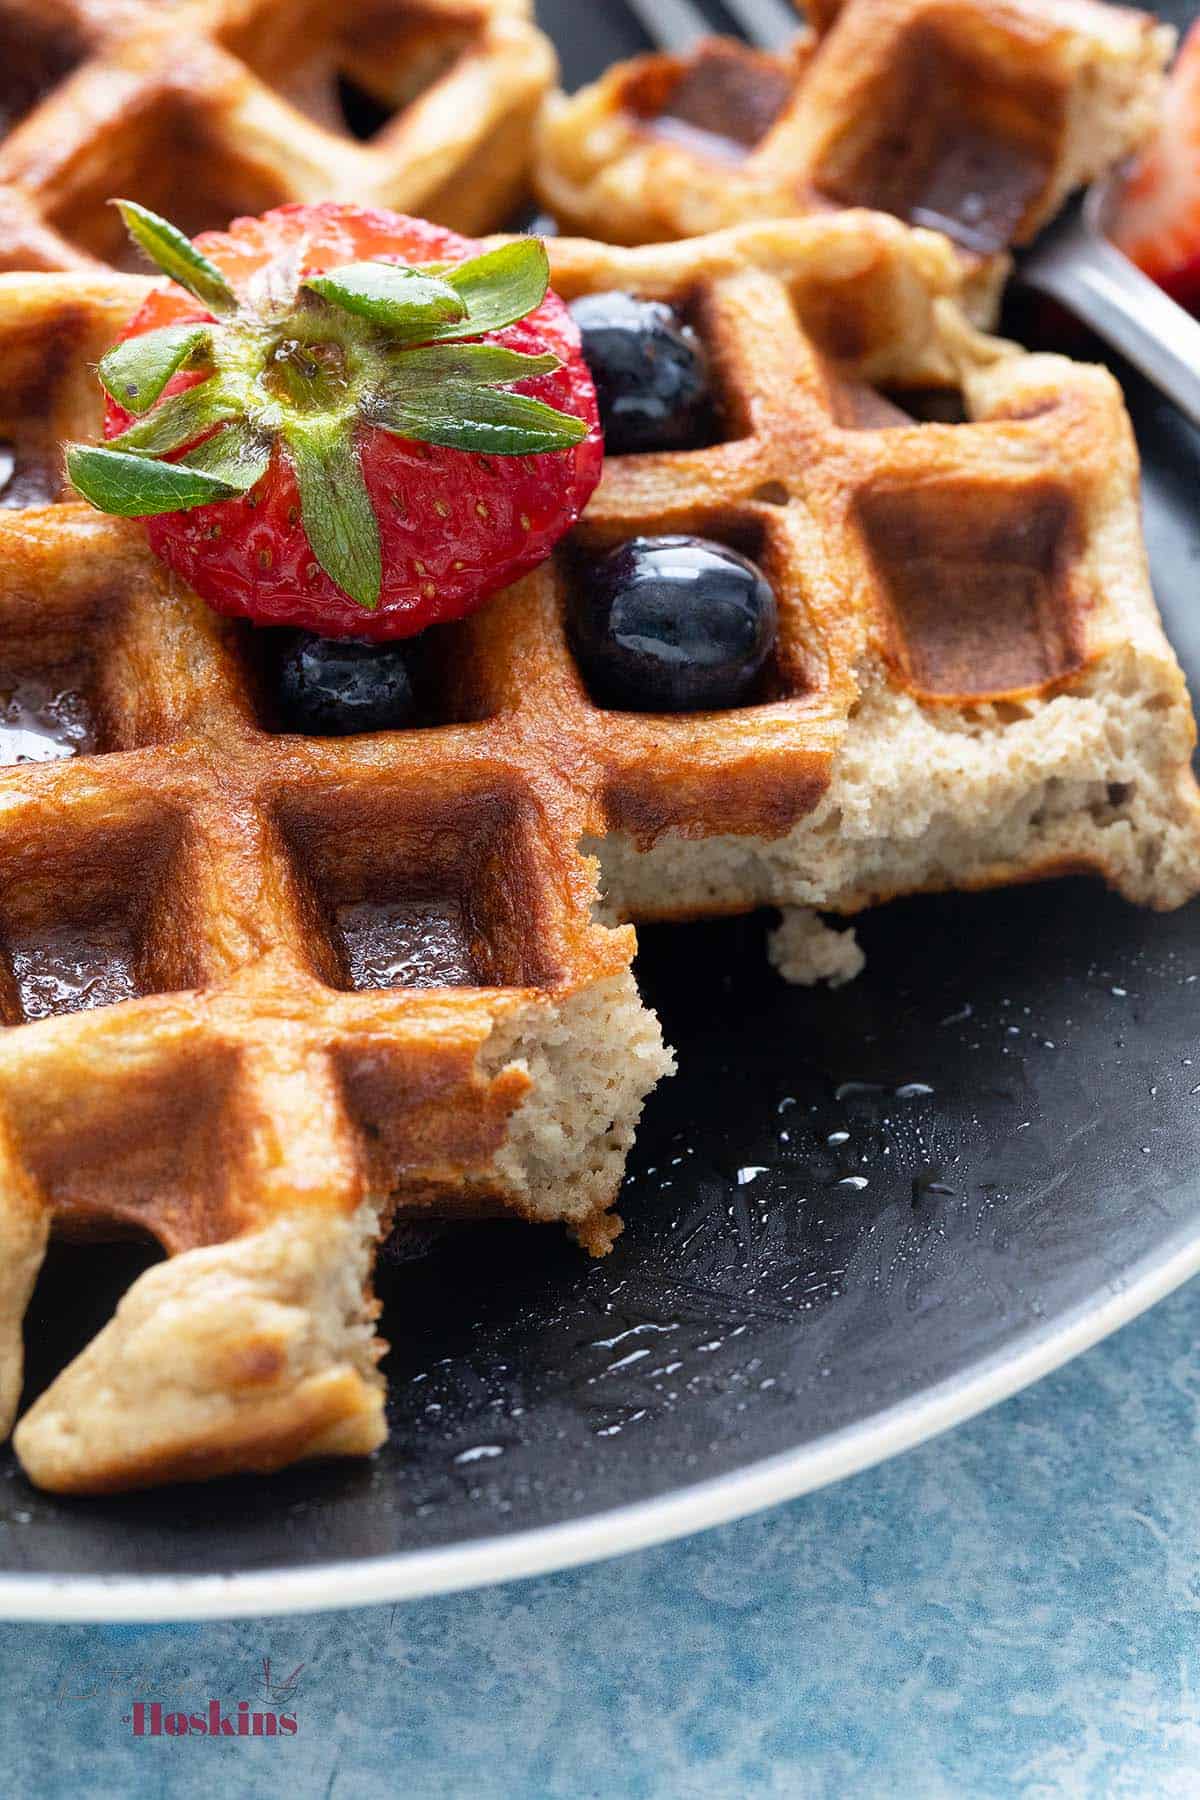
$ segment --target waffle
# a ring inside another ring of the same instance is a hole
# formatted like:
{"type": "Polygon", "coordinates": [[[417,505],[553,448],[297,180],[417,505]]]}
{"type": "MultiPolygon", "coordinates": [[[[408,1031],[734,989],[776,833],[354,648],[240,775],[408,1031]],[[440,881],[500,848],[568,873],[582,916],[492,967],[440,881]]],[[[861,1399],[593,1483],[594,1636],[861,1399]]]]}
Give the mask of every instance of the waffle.
{"type": "Polygon", "coordinates": [[[0,276],[0,375],[13,468],[0,535],[0,651],[10,731],[52,713],[80,755],[0,772],[0,1155],[3,1167],[0,1399],[11,1418],[20,1382],[20,1324],[48,1233],[147,1232],[168,1255],[134,1283],[111,1321],[22,1418],[14,1441],[29,1477],[54,1490],[98,1491],[373,1448],[384,1432],[369,1270],[388,1222],[498,1211],[567,1223],[596,1251],[615,1229],[609,1212],[643,1096],[670,1064],[630,978],[633,933],[616,918],[724,912],[767,902],[847,909],[914,887],[987,884],[1087,866],[1139,901],[1171,906],[1200,886],[1200,801],[1188,771],[1192,715],[1146,584],[1135,493],[1136,458],[1117,387],[1106,374],[981,338],[938,284],[951,248],[884,217],[845,214],[760,226],[648,251],[554,242],[554,281],[567,296],[619,286],[684,305],[711,348],[721,394],[719,441],[681,454],[612,458],[591,510],[559,556],[469,619],[426,639],[427,727],[342,741],[276,734],[249,631],[214,617],[149,555],[138,523],[100,518],[58,490],[51,440],[99,434],[99,397],[88,369],[147,285],[118,275],[0,276]],[[728,713],[661,718],[598,709],[564,640],[563,604],[580,557],[639,531],[705,531],[760,558],[781,601],[779,666],[757,704],[728,713]],[[936,362],[962,369],[972,424],[915,423],[869,383],[916,381],[936,362]]]}
{"type": "MultiPolygon", "coordinates": [[[[840,214],[751,226],[679,244],[628,249],[562,239],[550,245],[554,284],[565,297],[620,288],[680,305],[708,340],[722,394],[723,441],[685,452],[612,459],[577,536],[584,545],[609,545],[642,532],[694,532],[724,540],[762,563],[781,603],[777,687],[756,707],[694,720],[595,713],[558,642],[552,580],[542,581],[542,616],[525,611],[524,704],[588,736],[602,807],[592,841],[613,916],[665,920],[770,905],[850,913],[906,892],[996,885],[1088,870],[1137,903],[1173,908],[1200,890],[1200,797],[1189,765],[1196,734],[1183,677],[1157,619],[1142,543],[1136,448],[1118,384],[1106,370],[1020,349],[972,330],[947,296],[930,301],[929,337],[959,369],[961,422],[948,422],[946,393],[881,393],[879,382],[908,389],[929,359],[914,336],[915,365],[905,368],[904,345],[854,359],[865,340],[845,289],[812,287],[816,239],[835,265],[837,238],[888,224],[877,215],[840,214]]],[[[519,602],[512,596],[480,616],[479,633],[516,633],[519,602]]],[[[917,235],[895,224],[897,247],[917,235]]]]}
{"type": "Polygon", "coordinates": [[[987,259],[1032,237],[1074,188],[1112,166],[1151,133],[1173,33],[1144,14],[1088,0],[847,0],[839,8],[825,0],[815,14],[826,35],[802,34],[789,54],[772,55],[716,38],[681,56],[650,55],[619,66],[569,100],[560,95],[544,110],[535,175],[541,198],[567,228],[631,245],[685,237],[744,222],[848,205],[881,208],[909,221],[947,231],[971,259],[987,259]]]}
{"type": "Polygon", "coordinates": [[[158,0],[0,0],[0,129],[0,268],[54,270],[105,264],[130,268],[121,220],[105,202],[118,193],[165,213],[190,234],[290,200],[352,199],[429,217],[468,233],[497,229],[526,191],[531,134],[538,105],[555,74],[555,52],[529,19],[530,0],[181,0],[167,8],[158,0]]]}
{"type": "Polygon", "coordinates": [[[170,1256],[135,1283],[116,1317],[25,1417],[16,1439],[27,1472],[48,1487],[94,1491],[374,1448],[384,1433],[369,1277],[375,1241],[393,1218],[499,1213],[566,1222],[597,1253],[618,1229],[609,1215],[644,1094],[669,1066],[655,1019],[640,1006],[630,972],[634,936],[593,921],[594,869],[578,854],[579,808],[521,727],[504,722],[487,670],[470,682],[435,632],[426,641],[428,729],[347,740],[305,740],[272,732],[248,631],[219,621],[149,553],[143,530],[63,498],[55,440],[101,431],[94,363],[150,285],[132,276],[0,276],[0,379],[10,476],[0,516],[0,739],[8,760],[52,742],[82,753],[0,770],[0,1017],[0,1156],[3,1160],[0,1404],[10,1420],[19,1392],[21,1319],[51,1223],[70,1234],[148,1233],[170,1256]]]}

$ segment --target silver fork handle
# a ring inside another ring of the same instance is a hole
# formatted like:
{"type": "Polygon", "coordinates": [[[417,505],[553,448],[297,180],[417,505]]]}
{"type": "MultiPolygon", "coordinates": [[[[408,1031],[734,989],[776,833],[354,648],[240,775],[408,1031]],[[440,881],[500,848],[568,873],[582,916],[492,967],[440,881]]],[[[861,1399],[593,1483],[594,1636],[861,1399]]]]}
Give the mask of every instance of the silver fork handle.
{"type": "Polygon", "coordinates": [[[704,38],[713,34],[713,27],[691,0],[625,0],[626,9],[635,17],[645,33],[658,48],[679,54],[688,51],[704,38]]]}
{"type": "Polygon", "coordinates": [[[1132,363],[1176,405],[1194,425],[1200,426],[1200,324],[1159,288],[1111,243],[1103,229],[1108,194],[1102,185],[1074,204],[1047,230],[1019,267],[1024,284],[1061,302],[1132,363]]]}
{"type": "MultiPolygon", "coordinates": [[[[626,9],[633,14],[651,40],[661,49],[676,53],[686,52],[703,38],[714,35],[717,29],[693,0],[625,0],[626,9]]],[[[794,41],[800,29],[800,18],[788,0],[725,0],[726,9],[750,43],[766,50],[783,51],[794,41]]]]}

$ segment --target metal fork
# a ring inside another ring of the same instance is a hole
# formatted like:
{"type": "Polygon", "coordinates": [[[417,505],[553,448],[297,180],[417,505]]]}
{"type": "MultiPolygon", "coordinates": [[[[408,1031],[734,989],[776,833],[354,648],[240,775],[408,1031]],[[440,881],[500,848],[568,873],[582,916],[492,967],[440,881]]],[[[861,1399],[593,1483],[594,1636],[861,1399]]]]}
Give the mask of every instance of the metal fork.
{"type": "MultiPolygon", "coordinates": [[[[624,0],[627,9],[638,21],[644,31],[659,48],[677,53],[689,49],[704,36],[713,36],[715,28],[692,0],[624,0]]],[[[725,10],[740,26],[747,40],[760,48],[778,50],[786,47],[796,36],[799,28],[796,13],[787,0],[722,0],[725,10]]]]}
{"type": "MultiPolygon", "coordinates": [[[[1017,262],[1017,279],[1063,304],[1141,371],[1194,424],[1200,427],[1200,325],[1115,248],[1105,229],[1114,194],[1111,179],[1094,185],[1071,203],[1017,262]]],[[[689,49],[715,29],[693,0],[623,0],[626,7],[657,46],[676,53],[689,49]]],[[[786,48],[800,28],[789,0],[720,0],[750,43],[770,51],[786,48]]]]}

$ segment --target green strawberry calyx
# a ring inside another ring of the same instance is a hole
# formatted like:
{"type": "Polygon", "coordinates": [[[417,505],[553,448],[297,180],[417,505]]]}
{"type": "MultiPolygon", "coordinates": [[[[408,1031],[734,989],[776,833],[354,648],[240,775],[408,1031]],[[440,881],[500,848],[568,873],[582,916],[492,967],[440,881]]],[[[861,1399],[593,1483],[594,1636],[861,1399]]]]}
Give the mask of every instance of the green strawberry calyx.
{"type": "Polygon", "coordinates": [[[213,319],[163,326],[117,343],[97,365],[103,388],[133,419],[104,446],[67,444],[66,473],[76,490],[102,512],[133,518],[184,510],[245,495],[263,478],[277,443],[291,459],[299,489],[302,523],[319,565],[357,605],[376,610],[383,585],[379,528],[361,470],[361,435],[368,428],[442,447],[504,457],[567,451],[587,436],[587,423],[511,388],[562,366],[555,354],[528,355],[479,339],[527,317],[542,304],[550,282],[545,245],[524,237],[455,265],[363,260],[291,283],[282,298],[266,281],[254,298],[237,296],[221,271],[169,222],[131,201],[116,201],[131,236],[159,269],[209,309],[213,319]],[[162,398],[174,377],[191,375],[187,388],[162,398]]]}

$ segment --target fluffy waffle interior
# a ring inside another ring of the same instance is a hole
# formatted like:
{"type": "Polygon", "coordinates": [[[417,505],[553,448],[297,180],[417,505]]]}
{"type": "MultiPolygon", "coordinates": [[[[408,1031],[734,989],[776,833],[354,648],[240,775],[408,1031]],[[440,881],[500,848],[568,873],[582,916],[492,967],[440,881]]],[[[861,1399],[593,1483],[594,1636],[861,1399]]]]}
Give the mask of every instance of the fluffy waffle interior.
{"type": "Polygon", "coordinates": [[[631,979],[632,933],[598,918],[722,912],[769,902],[845,909],[916,887],[1005,881],[1084,866],[1150,904],[1177,904],[1200,882],[1200,803],[1187,766],[1194,732],[1183,681],[1152,606],[1138,521],[1135,452],[1118,389],[1107,374],[983,339],[963,321],[948,244],[881,216],[841,213],[641,251],[563,240],[551,245],[555,283],[566,296],[616,287],[675,300],[708,342],[719,398],[710,443],[679,454],[613,458],[584,522],[554,561],[424,647],[425,725],[412,731],[324,741],[279,734],[250,633],[217,620],[151,558],[138,524],[102,519],[60,494],[54,441],[100,430],[92,364],[146,289],[132,276],[0,276],[0,432],[13,466],[0,515],[0,742],[49,723],[78,754],[0,771],[0,1269],[0,1405],[18,1405],[20,1323],[51,1224],[81,1236],[121,1228],[150,1233],[169,1254],[133,1286],[110,1323],[23,1417],[15,1443],[33,1480],[84,1492],[373,1448],[384,1431],[369,1277],[378,1232],[395,1213],[510,1211],[567,1222],[596,1250],[612,1235],[608,1214],[644,1095],[670,1065],[631,979]],[[759,559],[781,603],[780,654],[755,704],[728,713],[660,718],[597,708],[567,647],[563,607],[583,558],[634,533],[704,532],[759,559]],[[920,422],[876,386],[942,380],[957,367],[971,423],[920,422]]]}
{"type": "Polygon", "coordinates": [[[119,220],[107,202],[115,194],[135,199],[166,215],[191,234],[288,201],[347,199],[412,212],[471,233],[500,227],[525,190],[534,117],[557,66],[551,45],[530,21],[531,0],[177,0],[0,0],[0,269],[64,269],[98,263],[131,266],[119,220]]]}
{"type": "Polygon", "coordinates": [[[540,133],[536,169],[541,198],[568,228],[629,245],[689,236],[757,218],[775,218],[842,205],[879,207],[911,222],[948,231],[968,257],[985,259],[1030,238],[1074,187],[1097,176],[1138,145],[1154,127],[1172,32],[1145,14],[1091,0],[846,0],[814,9],[823,35],[803,34],[790,54],[770,55],[714,38],[684,56],[649,56],[612,68],[599,82],[547,105],[540,133]]]}

